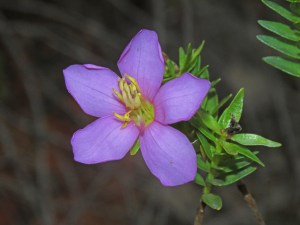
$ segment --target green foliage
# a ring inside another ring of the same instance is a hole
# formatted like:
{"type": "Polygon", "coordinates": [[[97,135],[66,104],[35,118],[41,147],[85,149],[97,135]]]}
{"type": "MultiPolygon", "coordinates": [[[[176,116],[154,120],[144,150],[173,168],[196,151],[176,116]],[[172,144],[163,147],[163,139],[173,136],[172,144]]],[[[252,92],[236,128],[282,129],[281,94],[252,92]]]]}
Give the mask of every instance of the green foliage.
{"type": "MultiPolygon", "coordinates": [[[[221,197],[211,193],[213,186],[224,186],[232,184],[249,175],[255,171],[258,165],[264,166],[263,162],[258,158],[258,153],[250,150],[245,146],[262,145],[268,147],[280,147],[279,143],[267,139],[258,135],[252,134],[240,133],[241,127],[239,124],[243,109],[244,95],[244,89],[241,88],[226,108],[219,114],[220,109],[227,104],[232,96],[232,93],[220,101],[216,88],[220,81],[220,79],[211,82],[211,87],[208,94],[202,103],[201,107],[190,121],[187,127],[189,133],[195,134],[192,141],[197,153],[197,160],[198,172],[195,179],[195,183],[203,187],[202,201],[212,208],[217,210],[221,209],[222,205],[221,197]]],[[[194,50],[189,43],[186,49],[180,48],[179,53],[179,65],[167,58],[164,80],[170,80],[175,78],[186,72],[189,72],[200,78],[209,79],[209,75],[208,66],[201,66],[201,58],[200,54],[203,48],[204,41],[200,46],[194,50]]]]}
{"type": "Polygon", "coordinates": [[[208,66],[201,67],[201,57],[200,55],[205,43],[204,40],[199,47],[195,49],[193,48],[191,44],[189,44],[185,51],[181,46],[179,49],[179,65],[178,65],[170,59],[168,57],[165,61],[166,66],[164,74],[164,78],[163,82],[173,79],[180,76],[184,73],[187,72],[191,73],[195,76],[204,78],[208,79],[209,78],[208,71],[208,66]]]}
{"type": "Polygon", "coordinates": [[[204,203],[213,209],[218,210],[220,210],[222,207],[222,201],[221,197],[215,194],[209,193],[205,194],[203,194],[201,198],[204,203]]]}
{"type": "Polygon", "coordinates": [[[268,56],[263,58],[263,61],[276,68],[288,74],[293,76],[300,77],[300,51],[299,47],[300,33],[300,25],[299,27],[300,19],[300,0],[287,0],[290,4],[290,9],[286,9],[286,8],[273,1],[269,0],[261,0],[265,5],[280,15],[285,19],[289,21],[289,24],[285,24],[281,22],[270,21],[266,20],[259,20],[258,22],[261,26],[274,34],[276,36],[262,35],[258,35],[257,39],[266,45],[272,48],[282,54],[281,56],[268,56]]]}
{"type": "Polygon", "coordinates": [[[231,137],[232,140],[240,144],[245,145],[251,146],[260,145],[268,147],[280,147],[281,145],[280,143],[273,141],[270,140],[258,135],[254,134],[249,134],[243,133],[245,134],[236,134],[231,137]]]}
{"type": "Polygon", "coordinates": [[[195,183],[204,187],[205,187],[205,182],[203,178],[200,174],[196,173],[198,174],[196,174],[195,183]]]}
{"type": "Polygon", "coordinates": [[[228,128],[232,119],[233,115],[235,118],[236,122],[240,122],[239,121],[241,117],[243,106],[244,93],[244,89],[242,88],[237,94],[234,98],[230,104],[224,111],[220,117],[218,121],[219,125],[224,129],[228,128]]]}
{"type": "Polygon", "coordinates": [[[257,168],[254,166],[248,166],[239,170],[236,170],[230,173],[223,173],[219,175],[215,176],[215,178],[212,178],[208,180],[212,185],[219,186],[226,186],[236,182],[249,175],[254,172],[257,168]]]}
{"type": "Polygon", "coordinates": [[[278,69],[283,71],[284,72],[295,76],[299,76],[300,72],[300,64],[296,62],[293,62],[281,57],[277,56],[266,56],[268,57],[264,57],[263,60],[264,61],[270,65],[273,66],[278,69]]]}

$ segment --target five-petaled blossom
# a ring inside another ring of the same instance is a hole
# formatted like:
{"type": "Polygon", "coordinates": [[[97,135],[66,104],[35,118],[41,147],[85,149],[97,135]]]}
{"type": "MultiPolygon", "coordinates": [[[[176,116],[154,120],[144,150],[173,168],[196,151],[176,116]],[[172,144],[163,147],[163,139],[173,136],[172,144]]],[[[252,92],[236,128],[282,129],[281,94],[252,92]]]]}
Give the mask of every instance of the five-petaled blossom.
{"type": "Polygon", "coordinates": [[[67,89],[81,107],[85,113],[100,118],[74,133],[71,141],[75,160],[82,163],[91,164],[122,159],[139,138],[142,155],[150,171],[166,186],[175,186],[189,182],[195,178],[197,167],[195,150],[186,136],[169,125],[181,121],[188,121],[198,110],[210,87],[210,81],[203,79],[199,79],[188,73],[172,80],[161,86],[164,72],[164,61],[157,35],[154,31],[146,30],[141,30],[131,41],[123,52],[117,64],[123,78],[119,78],[111,69],[89,64],[81,65],[71,65],[63,71],[67,89]]]}

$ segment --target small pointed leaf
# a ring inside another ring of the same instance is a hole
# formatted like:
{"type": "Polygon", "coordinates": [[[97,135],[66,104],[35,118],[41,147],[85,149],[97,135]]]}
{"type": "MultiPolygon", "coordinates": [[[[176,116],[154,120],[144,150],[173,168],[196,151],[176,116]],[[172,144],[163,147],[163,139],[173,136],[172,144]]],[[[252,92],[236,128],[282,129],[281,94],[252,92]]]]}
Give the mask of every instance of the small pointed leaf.
{"type": "Polygon", "coordinates": [[[197,117],[201,119],[204,125],[208,127],[210,129],[219,134],[221,133],[221,128],[218,123],[216,119],[212,116],[206,112],[202,110],[197,113],[197,117]]]}
{"type": "Polygon", "coordinates": [[[201,45],[196,49],[194,50],[192,60],[193,61],[200,56],[200,54],[204,46],[205,42],[206,41],[202,41],[201,45]]]}
{"type": "Polygon", "coordinates": [[[251,146],[260,145],[270,147],[280,147],[281,145],[280,143],[273,141],[272,141],[261,136],[255,134],[241,133],[240,134],[236,134],[231,137],[231,141],[232,140],[240,144],[245,145],[251,146]]]}
{"type": "Polygon", "coordinates": [[[212,113],[217,106],[218,108],[218,96],[215,88],[211,88],[208,94],[206,99],[207,99],[206,103],[201,105],[203,109],[211,114],[212,114],[212,113]]]}
{"type": "Polygon", "coordinates": [[[254,172],[257,168],[253,166],[248,166],[250,167],[247,167],[238,171],[236,171],[230,174],[226,174],[216,178],[211,178],[207,180],[207,181],[213,185],[218,186],[226,186],[236,182],[245,177],[249,175],[254,172]]]}
{"type": "Polygon", "coordinates": [[[205,153],[207,157],[211,160],[213,158],[214,152],[213,154],[211,147],[210,149],[210,145],[205,137],[199,132],[196,133],[196,134],[198,138],[205,153]]]}
{"type": "Polygon", "coordinates": [[[203,194],[201,198],[203,202],[211,208],[216,210],[220,210],[222,207],[222,201],[221,197],[215,194],[209,193],[205,194],[203,194]]]}
{"type": "Polygon", "coordinates": [[[219,78],[211,82],[211,87],[215,87],[221,80],[221,78],[219,78]]]}
{"type": "Polygon", "coordinates": [[[216,143],[218,143],[218,139],[208,130],[202,127],[199,127],[198,130],[207,138],[212,141],[216,143]]]}
{"type": "Polygon", "coordinates": [[[226,166],[213,166],[212,168],[216,170],[220,171],[224,173],[231,173],[235,171],[240,170],[246,167],[247,166],[248,166],[252,163],[249,161],[236,161],[231,164],[226,164],[226,166]]]}
{"type": "Polygon", "coordinates": [[[264,61],[270,65],[288,74],[298,77],[300,77],[300,63],[293,62],[288,60],[281,57],[275,56],[267,56],[269,57],[264,57],[263,60],[264,61]]]}
{"type": "Polygon", "coordinates": [[[300,22],[300,18],[285,8],[278,4],[273,1],[267,0],[262,0],[263,3],[273,10],[286,19],[294,23],[298,23],[300,22]]]}
{"type": "Polygon", "coordinates": [[[202,176],[198,173],[196,174],[195,183],[204,187],[206,186],[205,182],[202,176]]]}
{"type": "Polygon", "coordinates": [[[282,37],[292,41],[299,41],[300,39],[300,33],[296,30],[291,29],[289,26],[279,22],[268,21],[264,20],[259,20],[258,22],[261,26],[270,31],[282,37]]]}
{"type": "Polygon", "coordinates": [[[179,67],[182,68],[183,68],[184,65],[186,61],[186,55],[183,48],[181,46],[179,49],[179,67]]]}
{"type": "Polygon", "coordinates": [[[240,145],[228,142],[225,143],[227,143],[227,147],[229,147],[233,150],[231,151],[236,151],[240,154],[254,161],[263,166],[265,166],[261,160],[251,151],[248,149],[241,146],[240,145]]]}
{"type": "Polygon", "coordinates": [[[197,167],[205,172],[209,173],[210,171],[210,165],[206,160],[205,163],[200,155],[197,155],[197,167]]]}
{"type": "Polygon", "coordinates": [[[244,89],[243,88],[239,90],[239,91],[230,104],[224,111],[220,117],[218,122],[221,127],[221,128],[225,129],[229,127],[230,123],[231,120],[233,115],[235,116],[236,122],[240,122],[239,121],[241,117],[243,106],[244,93],[244,89]]]}
{"type": "Polygon", "coordinates": [[[257,39],[268,46],[286,55],[296,59],[300,59],[300,50],[295,44],[291,44],[287,42],[271,36],[263,35],[257,35],[257,39]]]}
{"type": "Polygon", "coordinates": [[[220,101],[219,105],[210,113],[213,115],[218,112],[219,109],[229,101],[232,96],[232,94],[230,94],[228,95],[220,101]]]}
{"type": "Polygon", "coordinates": [[[233,147],[233,145],[231,143],[224,141],[222,142],[221,143],[222,146],[226,152],[227,153],[231,155],[237,155],[238,153],[238,152],[237,148],[233,147]]]}

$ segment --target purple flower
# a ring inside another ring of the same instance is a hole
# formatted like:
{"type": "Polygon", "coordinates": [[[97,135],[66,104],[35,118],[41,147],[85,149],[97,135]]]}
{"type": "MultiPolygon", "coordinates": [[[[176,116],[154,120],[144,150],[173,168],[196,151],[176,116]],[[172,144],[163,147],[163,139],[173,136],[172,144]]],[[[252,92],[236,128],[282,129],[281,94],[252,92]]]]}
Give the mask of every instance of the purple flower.
{"type": "Polygon", "coordinates": [[[64,70],[64,75],[67,89],[81,107],[85,113],[99,118],[84,128],[74,133],[71,141],[75,160],[82,163],[90,164],[122,159],[138,139],[143,157],[150,171],[166,186],[175,186],[191,181],[195,178],[197,168],[196,155],[192,145],[185,135],[169,125],[180,121],[188,121],[198,110],[210,87],[210,81],[197,78],[188,73],[172,80],[161,86],[164,72],[164,62],[157,35],[154,31],[146,30],[141,30],[131,41],[125,49],[118,62],[118,67],[123,78],[119,78],[111,69],[89,64],[81,65],[72,65],[64,70]]]}

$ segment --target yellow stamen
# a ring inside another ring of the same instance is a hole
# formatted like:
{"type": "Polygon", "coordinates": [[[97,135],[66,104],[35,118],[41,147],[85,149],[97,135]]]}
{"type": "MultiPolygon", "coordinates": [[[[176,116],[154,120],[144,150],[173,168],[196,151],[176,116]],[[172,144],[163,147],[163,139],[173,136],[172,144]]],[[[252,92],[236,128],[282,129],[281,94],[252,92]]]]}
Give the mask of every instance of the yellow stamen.
{"type": "Polygon", "coordinates": [[[128,123],[129,122],[125,121],[121,128],[126,128],[128,124],[128,123]]]}
{"type": "Polygon", "coordinates": [[[142,126],[146,125],[146,126],[152,122],[154,118],[154,109],[152,104],[148,101],[144,99],[142,95],[138,84],[136,80],[132,77],[127,74],[125,74],[123,78],[118,79],[118,83],[120,90],[119,92],[114,89],[113,88],[113,92],[124,105],[128,110],[123,116],[117,113],[113,113],[116,118],[124,122],[121,128],[125,128],[129,122],[133,121],[138,126],[142,126]]]}
{"type": "Polygon", "coordinates": [[[124,85],[123,87],[124,84],[124,80],[126,79],[122,78],[120,79],[119,77],[118,81],[120,90],[121,90],[121,93],[124,89],[124,85]]]}
{"type": "Polygon", "coordinates": [[[115,117],[116,117],[122,121],[127,121],[128,123],[131,119],[130,120],[130,115],[131,111],[128,111],[128,112],[123,115],[123,116],[119,114],[114,112],[115,113],[113,113],[115,117]]]}
{"type": "Polygon", "coordinates": [[[132,77],[127,74],[125,74],[125,76],[129,81],[130,79],[131,83],[135,85],[139,93],[140,92],[141,92],[138,84],[136,80],[132,77]]]}
{"type": "Polygon", "coordinates": [[[129,87],[130,87],[131,93],[132,95],[136,95],[137,93],[137,89],[135,85],[131,83],[129,87]]]}
{"type": "Polygon", "coordinates": [[[121,94],[114,89],[113,90],[114,94],[122,101],[123,101],[123,98],[121,94]]]}

